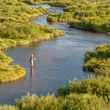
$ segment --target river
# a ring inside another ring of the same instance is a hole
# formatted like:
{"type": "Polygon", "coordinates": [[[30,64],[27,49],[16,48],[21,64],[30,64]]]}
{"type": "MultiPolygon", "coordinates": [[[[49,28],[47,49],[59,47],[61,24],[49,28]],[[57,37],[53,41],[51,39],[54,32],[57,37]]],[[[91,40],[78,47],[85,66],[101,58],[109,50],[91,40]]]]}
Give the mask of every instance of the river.
{"type": "MultiPolygon", "coordinates": [[[[46,95],[49,93],[55,93],[58,88],[65,84],[70,80],[75,80],[88,78],[88,74],[83,71],[82,68],[84,57],[85,52],[89,50],[93,50],[97,44],[110,43],[110,37],[103,34],[87,32],[88,31],[83,31],[76,29],[68,28],[70,27],[66,24],[57,24],[49,25],[46,19],[47,15],[43,15],[33,20],[33,23],[47,25],[51,27],[63,30],[65,33],[64,37],[60,37],[56,40],[43,42],[36,46],[26,47],[18,47],[14,49],[8,49],[7,54],[12,57],[15,61],[14,63],[23,65],[26,69],[27,70],[27,74],[25,78],[21,80],[11,83],[4,84],[0,85],[0,102],[1,104],[6,103],[12,104],[14,103],[16,98],[18,98],[23,95],[26,95],[27,92],[30,91],[33,93],[40,95],[46,95]],[[37,59],[35,69],[35,73],[30,79],[29,70],[29,66],[27,58],[32,54],[32,51],[36,53],[38,58],[37,59]]],[[[61,12],[62,14],[63,10],[61,8],[51,7],[50,6],[49,11],[61,12]]]]}

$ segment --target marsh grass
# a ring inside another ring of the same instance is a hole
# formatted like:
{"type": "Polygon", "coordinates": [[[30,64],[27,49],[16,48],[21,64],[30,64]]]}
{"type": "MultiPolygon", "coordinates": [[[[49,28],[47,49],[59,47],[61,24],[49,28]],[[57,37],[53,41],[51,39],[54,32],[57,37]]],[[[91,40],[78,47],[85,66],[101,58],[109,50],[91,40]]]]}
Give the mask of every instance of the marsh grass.
{"type": "Polygon", "coordinates": [[[102,32],[107,33],[109,34],[110,30],[110,22],[109,24],[110,18],[110,1],[108,0],[96,0],[98,1],[94,0],[79,0],[81,1],[73,0],[68,0],[68,2],[64,0],[56,0],[52,2],[51,1],[51,5],[57,6],[62,7],[60,6],[64,7],[64,13],[56,14],[58,13],[52,13],[48,16],[47,20],[50,22],[65,22],[69,24],[71,26],[69,27],[77,28],[88,31],[98,32],[102,32]]]}

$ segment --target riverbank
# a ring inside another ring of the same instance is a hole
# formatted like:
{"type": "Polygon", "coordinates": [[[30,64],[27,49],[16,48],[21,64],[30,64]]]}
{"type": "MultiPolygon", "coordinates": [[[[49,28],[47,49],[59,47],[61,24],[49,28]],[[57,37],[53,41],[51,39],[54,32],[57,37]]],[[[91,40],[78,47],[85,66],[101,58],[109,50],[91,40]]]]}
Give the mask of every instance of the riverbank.
{"type": "Polygon", "coordinates": [[[47,26],[43,26],[32,24],[31,21],[33,17],[37,17],[47,13],[47,9],[41,8],[40,7],[36,8],[32,8],[32,6],[26,4],[20,1],[19,2],[15,0],[15,1],[13,4],[11,0],[10,1],[6,2],[5,2],[2,0],[0,2],[0,4],[4,6],[4,7],[1,8],[0,15],[1,13],[0,21],[1,25],[0,26],[0,37],[1,35],[0,42],[0,46],[1,50],[3,48],[15,47],[21,45],[28,45],[34,41],[36,41],[36,43],[45,40],[50,40],[59,36],[60,36],[64,35],[65,34],[61,31],[54,29],[48,28],[47,26]],[[5,11],[8,7],[9,12],[5,11]],[[11,4],[9,5],[8,6],[8,2],[11,4]]]}
{"type": "Polygon", "coordinates": [[[84,66],[83,67],[85,71],[94,72],[96,75],[101,76],[105,76],[109,77],[110,75],[110,70],[109,72],[110,68],[110,65],[109,67],[110,63],[110,45],[104,44],[105,45],[101,45],[97,46],[95,50],[93,51],[88,51],[85,55],[85,59],[84,66]]]}
{"type": "Polygon", "coordinates": [[[98,0],[96,3],[94,0],[94,2],[86,0],[84,1],[85,0],[78,1],[70,0],[67,2],[64,0],[61,1],[57,0],[54,2],[49,3],[50,5],[55,6],[59,6],[64,8],[64,13],[58,13],[60,14],[54,13],[49,14],[48,19],[47,17],[48,22],[52,22],[54,23],[61,22],[65,22],[69,24],[71,28],[76,28],[88,31],[97,32],[101,32],[109,35],[110,29],[109,21],[110,19],[110,15],[109,10],[110,10],[109,6],[110,8],[109,2],[108,0],[102,1],[104,0],[98,0]]]}
{"type": "Polygon", "coordinates": [[[7,56],[2,52],[0,54],[0,66],[1,64],[0,69],[0,85],[2,83],[6,83],[15,81],[24,77],[26,73],[25,69],[22,67],[23,66],[13,64],[13,59],[7,56]]]}
{"type": "Polygon", "coordinates": [[[109,79],[101,78],[103,79],[98,78],[100,79],[95,79],[79,81],[74,81],[70,83],[64,87],[59,89],[58,95],[56,96],[48,94],[47,96],[42,96],[32,95],[28,93],[26,96],[22,96],[21,98],[16,100],[16,105],[10,106],[12,105],[4,105],[0,106],[2,110],[4,107],[4,110],[10,110],[13,108],[14,108],[14,110],[34,110],[40,110],[44,109],[53,110],[80,110],[78,109],[85,110],[109,110],[110,107],[109,102],[109,94],[106,93],[107,90],[108,92],[110,88],[107,87],[110,85],[110,81],[109,79]],[[108,86],[105,84],[108,83],[108,86]],[[11,108],[9,109],[8,108],[9,106],[11,108]],[[97,87],[97,88],[94,87],[98,86],[97,87]]]}

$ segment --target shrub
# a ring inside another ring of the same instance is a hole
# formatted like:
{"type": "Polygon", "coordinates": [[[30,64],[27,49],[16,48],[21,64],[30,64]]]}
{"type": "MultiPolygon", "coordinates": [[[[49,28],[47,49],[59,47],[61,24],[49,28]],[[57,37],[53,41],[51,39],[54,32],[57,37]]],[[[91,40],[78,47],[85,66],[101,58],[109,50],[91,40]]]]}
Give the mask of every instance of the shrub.
{"type": "Polygon", "coordinates": [[[96,96],[85,94],[77,95],[79,94],[71,94],[67,96],[66,95],[65,102],[65,110],[103,110],[103,105],[104,107],[103,100],[100,99],[96,96]]]}
{"type": "Polygon", "coordinates": [[[17,104],[16,104],[20,110],[36,110],[36,107],[40,104],[40,100],[38,96],[33,96],[35,95],[29,96],[30,95],[21,97],[21,99],[17,100],[17,104]]]}
{"type": "Polygon", "coordinates": [[[38,97],[39,96],[31,95],[27,95],[29,96],[24,96],[20,99],[18,100],[16,104],[20,110],[62,110],[63,106],[62,101],[63,103],[63,101],[54,96],[51,95],[38,97]]]}
{"type": "Polygon", "coordinates": [[[110,76],[109,74],[110,74],[109,70],[110,68],[110,45],[107,45],[103,44],[105,45],[100,45],[96,47],[96,49],[92,52],[88,52],[85,54],[85,58],[84,65],[83,67],[85,71],[95,72],[95,74],[101,76],[101,75],[104,76],[110,76]]]}
{"type": "Polygon", "coordinates": [[[53,95],[43,96],[39,97],[34,95],[23,96],[22,98],[18,100],[16,105],[17,105],[20,110],[103,110],[104,103],[103,100],[94,95],[84,94],[79,94],[81,95],[75,94],[70,94],[65,97],[66,98],[51,96],[53,95]]]}
{"type": "Polygon", "coordinates": [[[96,95],[100,97],[104,97],[102,98],[106,101],[104,102],[109,102],[110,100],[110,82],[109,78],[93,78],[95,79],[91,79],[79,81],[74,81],[68,84],[69,85],[65,88],[63,88],[61,89],[65,92],[61,93],[62,92],[59,92],[59,96],[61,95],[65,96],[71,93],[76,93],[80,94],[85,93],[96,95]],[[64,94],[62,93],[66,93],[67,94],[64,94]]]}
{"type": "Polygon", "coordinates": [[[56,1],[52,1],[50,4],[54,6],[64,7],[64,12],[62,16],[58,16],[58,14],[52,14],[54,15],[50,14],[48,17],[48,21],[54,22],[58,21],[56,22],[63,22],[61,21],[68,23],[71,27],[75,28],[73,27],[89,31],[99,32],[103,32],[107,33],[110,32],[110,25],[109,21],[110,15],[110,5],[109,0],[104,0],[106,1],[100,0],[95,1],[89,0],[90,1],[86,0],[79,0],[81,1],[73,0],[67,0],[69,1],[63,0],[54,0],[56,1]]]}

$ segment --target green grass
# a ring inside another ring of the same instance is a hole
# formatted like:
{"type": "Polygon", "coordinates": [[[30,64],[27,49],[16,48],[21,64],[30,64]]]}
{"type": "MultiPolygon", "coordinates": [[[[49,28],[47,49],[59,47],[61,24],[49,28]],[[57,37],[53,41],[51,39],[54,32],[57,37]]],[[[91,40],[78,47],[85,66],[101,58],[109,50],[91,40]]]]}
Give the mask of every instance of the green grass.
{"type": "Polygon", "coordinates": [[[58,3],[60,7],[62,6],[64,7],[64,11],[63,15],[61,12],[60,14],[52,13],[48,16],[48,21],[51,22],[64,22],[68,23],[71,27],[76,28],[77,28],[89,31],[102,32],[106,33],[110,32],[110,23],[109,25],[110,17],[110,1],[108,0],[96,0],[98,1],[94,0],[78,0],[80,1],[74,0],[70,0],[67,2],[64,0],[57,0],[50,3],[55,6],[57,6],[58,3]]]}
{"type": "Polygon", "coordinates": [[[83,95],[73,94],[71,94],[65,97],[66,98],[53,96],[52,95],[44,96],[39,97],[35,95],[31,95],[25,96],[18,100],[16,104],[19,109],[22,110],[103,110],[104,104],[102,100],[96,96],[95,95],[91,95],[85,94],[86,95],[81,94],[83,95]]]}
{"type": "Polygon", "coordinates": [[[13,59],[7,56],[3,53],[1,53],[0,56],[0,66],[1,64],[0,69],[0,83],[5,83],[15,81],[19,79],[24,77],[26,72],[25,73],[25,69],[22,67],[18,65],[14,65],[13,63],[13,59]]]}
{"type": "Polygon", "coordinates": [[[47,13],[47,9],[41,8],[31,8],[33,7],[29,5],[24,2],[17,0],[12,0],[4,1],[6,0],[1,0],[0,3],[0,36],[0,48],[4,47],[2,48],[12,47],[16,46],[20,44],[21,45],[25,45],[31,43],[36,40],[37,41],[36,43],[41,41],[44,40],[51,39],[51,35],[53,39],[54,38],[55,38],[62,35],[61,33],[63,33],[62,31],[58,31],[55,29],[51,29],[45,26],[41,26],[33,24],[32,21],[33,18],[44,14],[47,13]],[[6,41],[6,44],[3,43],[6,41]],[[23,40],[24,42],[24,43],[22,42],[23,40]],[[13,42],[15,43],[10,43],[13,42]]]}
{"type": "Polygon", "coordinates": [[[85,58],[84,67],[83,67],[85,71],[95,72],[95,74],[100,76],[101,75],[106,76],[110,76],[110,70],[109,72],[110,68],[110,45],[100,45],[98,46],[97,46],[95,50],[91,52],[91,51],[86,53],[85,56],[85,58]]]}

